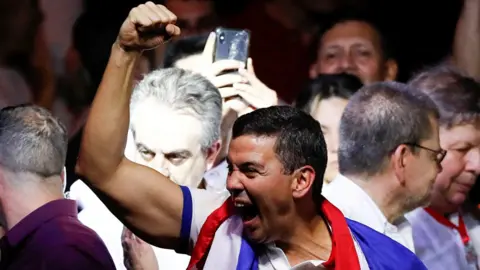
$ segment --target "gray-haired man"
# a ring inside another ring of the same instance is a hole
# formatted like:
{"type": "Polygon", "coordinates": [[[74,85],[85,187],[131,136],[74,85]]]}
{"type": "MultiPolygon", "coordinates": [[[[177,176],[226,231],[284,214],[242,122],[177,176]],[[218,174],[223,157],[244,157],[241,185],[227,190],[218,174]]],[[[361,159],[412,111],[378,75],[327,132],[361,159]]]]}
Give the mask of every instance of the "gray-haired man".
{"type": "MultiPolygon", "coordinates": [[[[214,189],[224,189],[227,169],[224,178],[220,170],[219,177],[204,178],[205,171],[212,168],[217,154],[220,148],[220,124],[222,116],[222,99],[218,90],[206,79],[200,75],[177,68],[170,68],[154,71],[148,74],[136,85],[130,102],[131,106],[130,136],[127,142],[126,155],[133,162],[147,166],[167,176],[175,183],[186,186],[214,189]]],[[[94,194],[82,182],[78,181],[72,186],[72,196],[83,204],[84,209],[80,212],[79,217],[82,222],[97,232],[105,242],[114,260],[117,269],[125,269],[123,259],[123,251],[121,243],[121,235],[123,226],[108,210],[94,194]]],[[[186,269],[189,260],[188,256],[177,254],[173,251],[155,249],[156,256],[163,269],[186,269]]]]}

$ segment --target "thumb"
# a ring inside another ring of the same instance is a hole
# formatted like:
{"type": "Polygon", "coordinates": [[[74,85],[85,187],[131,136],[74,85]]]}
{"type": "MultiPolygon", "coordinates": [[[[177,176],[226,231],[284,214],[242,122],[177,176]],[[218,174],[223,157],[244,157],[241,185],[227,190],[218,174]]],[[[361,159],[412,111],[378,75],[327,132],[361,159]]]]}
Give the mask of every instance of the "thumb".
{"type": "Polygon", "coordinates": [[[210,65],[213,61],[213,55],[215,48],[215,42],[216,36],[215,32],[211,32],[206,42],[202,55],[206,65],[210,65]]]}
{"type": "Polygon", "coordinates": [[[247,63],[247,70],[250,74],[255,75],[254,67],[253,66],[253,62],[252,58],[248,58],[247,63]]]}
{"type": "Polygon", "coordinates": [[[181,32],[180,28],[177,26],[173,24],[168,24],[165,28],[167,35],[172,37],[179,36],[181,32]]]}

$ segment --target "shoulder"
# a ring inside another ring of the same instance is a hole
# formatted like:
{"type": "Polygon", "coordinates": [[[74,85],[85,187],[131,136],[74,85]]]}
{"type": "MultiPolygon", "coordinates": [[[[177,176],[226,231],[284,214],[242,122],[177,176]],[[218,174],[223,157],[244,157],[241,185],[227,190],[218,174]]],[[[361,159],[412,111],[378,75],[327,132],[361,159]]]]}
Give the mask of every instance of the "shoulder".
{"type": "Polygon", "coordinates": [[[352,233],[354,238],[360,247],[370,267],[375,266],[380,267],[380,269],[392,269],[391,266],[395,265],[394,269],[403,269],[422,270],[427,269],[414,253],[402,245],[386,236],[358,222],[348,219],[347,220],[348,225],[352,233]],[[379,245],[383,248],[378,249],[379,245]]]}
{"type": "Polygon", "coordinates": [[[54,219],[41,226],[36,234],[35,241],[42,244],[39,248],[38,252],[42,254],[46,257],[53,256],[57,259],[65,257],[72,258],[78,256],[80,260],[84,257],[90,258],[93,260],[104,258],[111,258],[106,247],[101,239],[94,231],[82,224],[80,222],[77,218],[70,216],[66,216],[60,218],[54,219]]]}

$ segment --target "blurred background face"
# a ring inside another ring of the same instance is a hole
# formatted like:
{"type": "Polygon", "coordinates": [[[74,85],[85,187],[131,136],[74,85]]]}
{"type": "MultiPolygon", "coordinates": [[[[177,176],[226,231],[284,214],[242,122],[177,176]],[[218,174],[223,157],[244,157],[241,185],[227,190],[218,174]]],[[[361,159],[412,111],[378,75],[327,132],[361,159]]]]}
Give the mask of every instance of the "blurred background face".
{"type": "Polygon", "coordinates": [[[341,117],[348,102],[348,100],[340,97],[331,97],[326,99],[322,99],[311,113],[312,117],[320,123],[325,139],[327,145],[328,161],[324,179],[328,183],[332,181],[338,174],[338,160],[339,130],[341,117]]]}
{"type": "Polygon", "coordinates": [[[216,26],[217,21],[213,5],[213,1],[205,0],[169,0],[165,2],[165,6],[172,12],[177,16],[177,24],[182,30],[181,36],[187,36],[209,32],[216,26]]]}
{"type": "Polygon", "coordinates": [[[198,119],[191,115],[191,112],[176,111],[159,103],[153,99],[147,99],[139,104],[137,109],[132,116],[133,129],[135,146],[136,150],[133,156],[133,161],[140,164],[145,165],[167,176],[177,184],[195,187],[198,187],[203,178],[203,175],[207,168],[207,154],[202,151],[200,144],[203,134],[203,127],[198,119]]]}
{"type": "Polygon", "coordinates": [[[312,75],[325,74],[335,74],[343,72],[354,75],[360,78],[364,84],[378,81],[382,81],[386,79],[386,64],[383,58],[380,38],[374,28],[367,23],[359,21],[348,21],[339,23],[325,33],[320,41],[318,54],[315,69],[312,75]]]}
{"type": "Polygon", "coordinates": [[[439,202],[446,205],[455,210],[462,205],[480,173],[480,130],[472,125],[458,125],[449,129],[443,128],[440,129],[440,140],[442,148],[447,149],[447,154],[442,163],[442,172],[438,174],[435,184],[433,196],[433,200],[438,203],[439,202]]]}
{"type": "Polygon", "coordinates": [[[2,0],[0,4],[0,28],[2,32],[2,43],[0,47],[3,48],[11,53],[19,53],[28,52],[33,46],[35,37],[43,16],[37,1],[29,0],[2,0]]]}

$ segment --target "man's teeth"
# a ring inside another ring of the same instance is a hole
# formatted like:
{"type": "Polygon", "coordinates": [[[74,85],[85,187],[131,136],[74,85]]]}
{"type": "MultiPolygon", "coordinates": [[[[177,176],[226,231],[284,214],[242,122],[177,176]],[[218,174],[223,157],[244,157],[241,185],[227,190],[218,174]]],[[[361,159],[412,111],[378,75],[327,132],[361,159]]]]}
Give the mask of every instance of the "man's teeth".
{"type": "Polygon", "coordinates": [[[235,207],[242,207],[246,206],[242,203],[235,203],[235,205],[234,203],[235,207]]]}

